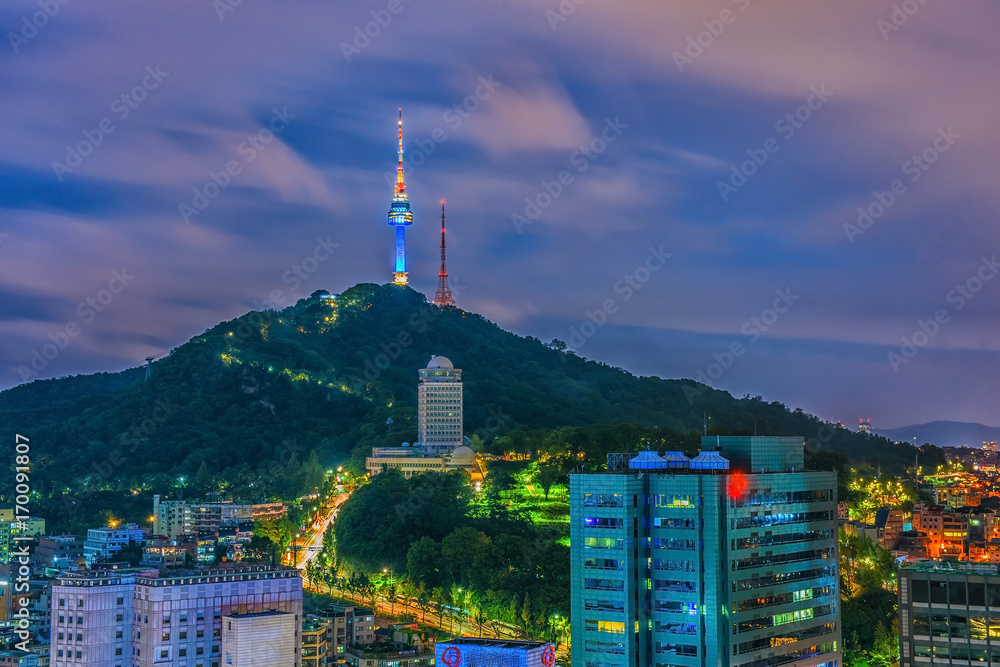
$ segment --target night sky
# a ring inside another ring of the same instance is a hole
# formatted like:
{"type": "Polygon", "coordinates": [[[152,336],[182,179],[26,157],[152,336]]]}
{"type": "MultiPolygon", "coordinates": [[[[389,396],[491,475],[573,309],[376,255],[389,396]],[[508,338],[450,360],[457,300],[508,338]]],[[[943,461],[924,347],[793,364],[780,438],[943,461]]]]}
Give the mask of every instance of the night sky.
{"type": "Polygon", "coordinates": [[[695,377],[739,396],[750,393],[850,425],[867,416],[877,428],[948,419],[998,425],[997,318],[1000,307],[998,204],[1000,14],[994,2],[892,2],[518,0],[457,1],[180,0],[111,2],[6,0],[0,8],[0,96],[0,389],[20,384],[35,355],[40,378],[131,367],[276,296],[283,306],[320,288],[339,292],[357,283],[390,281],[394,234],[386,222],[394,167],[397,108],[403,107],[407,176],[415,223],[406,231],[411,286],[432,297],[437,281],[439,200],[448,200],[449,270],[457,303],[521,334],[566,341],[582,355],[644,375],[695,377]]]}

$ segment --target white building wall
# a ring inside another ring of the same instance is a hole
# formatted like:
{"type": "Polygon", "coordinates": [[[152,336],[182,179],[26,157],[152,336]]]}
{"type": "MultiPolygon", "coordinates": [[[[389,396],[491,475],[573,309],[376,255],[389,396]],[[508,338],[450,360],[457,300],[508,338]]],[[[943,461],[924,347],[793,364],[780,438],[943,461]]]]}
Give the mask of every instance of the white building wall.
{"type": "Polygon", "coordinates": [[[463,444],[463,386],[461,380],[461,369],[428,369],[419,371],[420,381],[418,388],[418,443],[430,454],[447,454],[463,444]]]}
{"type": "Polygon", "coordinates": [[[299,624],[294,614],[281,613],[244,616],[225,616],[222,620],[222,665],[236,667],[287,667],[291,665],[301,666],[301,659],[298,649],[298,631],[299,624]]]}

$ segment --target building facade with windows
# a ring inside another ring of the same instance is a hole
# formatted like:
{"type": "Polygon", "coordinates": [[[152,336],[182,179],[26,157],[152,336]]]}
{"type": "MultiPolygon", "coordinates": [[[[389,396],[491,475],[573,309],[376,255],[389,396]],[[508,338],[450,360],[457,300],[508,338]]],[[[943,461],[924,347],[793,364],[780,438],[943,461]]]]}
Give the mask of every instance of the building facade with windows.
{"type": "Polygon", "coordinates": [[[901,667],[924,665],[979,665],[1000,664],[1000,567],[996,563],[942,562],[926,562],[903,567],[898,572],[898,590],[901,667]]]}
{"type": "Polygon", "coordinates": [[[327,653],[328,645],[327,641],[328,625],[310,616],[303,619],[301,634],[301,649],[302,667],[326,667],[327,663],[327,653]]]}
{"type": "Polygon", "coordinates": [[[153,504],[153,533],[173,539],[177,539],[183,535],[212,534],[219,532],[222,527],[236,525],[243,522],[251,522],[256,519],[279,519],[285,515],[286,507],[284,503],[235,504],[230,501],[207,502],[195,499],[187,500],[166,500],[158,495],[154,495],[153,504]]]}
{"type": "Polygon", "coordinates": [[[0,564],[7,564],[10,560],[10,553],[17,549],[18,537],[33,537],[45,534],[45,520],[42,518],[18,516],[13,508],[0,508],[0,564]]]}
{"type": "Polygon", "coordinates": [[[83,550],[87,565],[92,565],[95,559],[99,561],[109,559],[131,542],[142,543],[144,539],[144,531],[135,524],[128,524],[124,526],[107,526],[96,529],[89,529],[84,544],[83,550]]]}
{"type": "Polygon", "coordinates": [[[799,437],[705,437],[700,454],[690,460],[680,452],[610,455],[607,473],[570,475],[572,607],[572,638],[574,663],[586,667],[776,666],[781,665],[839,667],[842,661],[837,566],[837,520],[836,473],[803,470],[803,439],[799,437]]]}
{"type": "Polygon", "coordinates": [[[38,569],[53,570],[57,571],[74,567],[83,556],[84,539],[80,536],[70,535],[60,535],[58,536],[43,536],[39,538],[39,542],[32,554],[32,559],[36,564],[38,569]]]}
{"type": "Polygon", "coordinates": [[[450,360],[441,356],[433,356],[429,362],[427,368],[419,370],[418,399],[418,445],[428,454],[449,454],[457,448],[463,446],[463,398],[462,369],[456,369],[450,360]]]}
{"type": "Polygon", "coordinates": [[[212,569],[159,571],[134,569],[97,569],[63,572],[52,589],[52,619],[50,663],[53,667],[149,667],[166,664],[176,667],[219,667],[222,663],[223,616],[281,611],[293,619],[289,639],[294,647],[290,659],[282,663],[283,667],[301,667],[298,630],[302,615],[302,580],[298,569],[251,565],[212,569]]]}
{"type": "Polygon", "coordinates": [[[376,626],[374,610],[356,607],[352,605],[333,605],[307,617],[307,621],[323,628],[324,632],[325,650],[317,649],[317,653],[325,654],[326,664],[342,663],[345,659],[345,652],[349,647],[359,644],[374,643],[376,626]]]}

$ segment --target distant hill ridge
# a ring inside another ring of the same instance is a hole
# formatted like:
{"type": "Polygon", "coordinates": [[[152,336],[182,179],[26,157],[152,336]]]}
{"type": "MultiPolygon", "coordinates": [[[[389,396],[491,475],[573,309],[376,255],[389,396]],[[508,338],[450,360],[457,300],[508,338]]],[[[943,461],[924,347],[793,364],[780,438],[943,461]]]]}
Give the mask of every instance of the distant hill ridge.
{"type": "Polygon", "coordinates": [[[976,448],[981,448],[984,442],[1000,442],[1000,427],[993,427],[976,423],[945,421],[935,421],[924,424],[913,425],[892,429],[876,429],[877,433],[891,440],[896,441],[921,444],[930,443],[940,447],[955,447],[966,446],[976,448]]]}

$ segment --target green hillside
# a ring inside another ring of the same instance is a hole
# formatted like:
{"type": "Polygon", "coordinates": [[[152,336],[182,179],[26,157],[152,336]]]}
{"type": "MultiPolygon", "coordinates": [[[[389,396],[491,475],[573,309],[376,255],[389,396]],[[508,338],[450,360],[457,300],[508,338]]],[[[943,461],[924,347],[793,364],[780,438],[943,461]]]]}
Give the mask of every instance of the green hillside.
{"type": "MultiPolygon", "coordinates": [[[[254,312],[209,329],[153,364],[150,381],[144,381],[145,369],[32,382],[0,393],[0,450],[13,462],[14,432],[31,437],[32,483],[38,502],[52,506],[52,498],[99,502],[102,494],[132,489],[139,495],[190,484],[204,462],[216,481],[235,493],[287,498],[299,494],[317,467],[360,462],[371,447],[416,440],[416,373],[434,353],[450,357],[464,372],[467,433],[487,441],[508,433],[625,422],[679,433],[701,429],[704,415],[710,417],[711,433],[795,434],[824,441],[822,448],[896,472],[913,459],[913,447],[824,425],[813,416],[756,398],[738,398],[693,382],[641,377],[505,331],[480,316],[452,308],[438,309],[412,288],[362,283],[331,299],[318,292],[281,311],[254,312]],[[386,420],[393,419],[392,434],[387,433],[386,420]]],[[[51,506],[45,508],[57,523],[62,520],[51,506]]],[[[605,443],[610,449],[631,443],[605,443]]]]}

